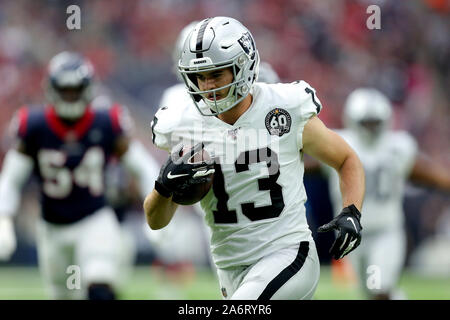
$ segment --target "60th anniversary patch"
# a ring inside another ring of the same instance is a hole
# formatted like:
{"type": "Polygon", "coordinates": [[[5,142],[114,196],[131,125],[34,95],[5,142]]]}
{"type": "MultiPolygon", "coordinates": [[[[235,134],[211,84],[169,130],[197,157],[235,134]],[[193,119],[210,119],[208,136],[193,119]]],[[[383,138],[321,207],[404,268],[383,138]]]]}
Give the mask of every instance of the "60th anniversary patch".
{"type": "Polygon", "coordinates": [[[283,109],[279,108],[275,108],[268,113],[265,118],[265,125],[267,129],[271,135],[277,135],[281,137],[284,134],[290,132],[291,122],[291,117],[287,111],[283,109]]]}

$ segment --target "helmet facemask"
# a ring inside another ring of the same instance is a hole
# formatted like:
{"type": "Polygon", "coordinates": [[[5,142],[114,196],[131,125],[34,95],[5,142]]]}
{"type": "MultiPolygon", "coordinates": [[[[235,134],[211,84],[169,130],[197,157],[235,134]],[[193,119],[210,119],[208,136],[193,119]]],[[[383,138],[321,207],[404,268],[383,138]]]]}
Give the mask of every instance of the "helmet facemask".
{"type": "Polygon", "coordinates": [[[390,126],[392,112],[392,108],[390,102],[382,93],[377,90],[369,88],[361,88],[355,90],[349,97],[347,100],[344,115],[344,121],[346,126],[350,129],[354,130],[365,144],[375,144],[390,126]]]}
{"type": "Polygon", "coordinates": [[[378,118],[365,118],[367,119],[362,119],[357,123],[355,128],[358,132],[363,141],[369,144],[373,144],[376,143],[386,130],[387,126],[387,120],[382,119],[378,118]]]}
{"type": "Polygon", "coordinates": [[[369,132],[374,137],[378,136],[383,132],[384,122],[382,119],[376,118],[368,118],[366,119],[362,119],[359,123],[359,125],[369,132]]]}
{"type": "Polygon", "coordinates": [[[55,111],[59,117],[65,120],[74,121],[83,116],[88,105],[91,100],[91,90],[90,86],[86,87],[85,86],[69,87],[56,87],[50,84],[47,93],[47,97],[49,101],[53,104],[55,111]]]}
{"type": "Polygon", "coordinates": [[[92,99],[92,85],[93,69],[91,64],[76,53],[64,52],[54,57],[49,64],[49,75],[46,87],[46,97],[53,106],[56,113],[61,119],[69,121],[75,121],[84,115],[88,105],[92,99]]]}
{"type": "Polygon", "coordinates": [[[231,62],[226,64],[195,70],[180,70],[180,73],[188,87],[188,92],[193,98],[196,106],[202,115],[206,116],[217,115],[226,112],[238,104],[247,96],[250,91],[251,87],[248,82],[244,81],[243,76],[248,59],[244,53],[231,62]],[[233,79],[231,83],[221,87],[208,90],[200,90],[196,78],[196,74],[200,72],[219,70],[229,68],[230,68],[233,75],[233,79]],[[228,88],[227,96],[219,99],[216,98],[216,93],[228,88]],[[207,98],[208,94],[213,94],[213,101],[207,98]],[[198,103],[203,100],[204,104],[198,103]]]}

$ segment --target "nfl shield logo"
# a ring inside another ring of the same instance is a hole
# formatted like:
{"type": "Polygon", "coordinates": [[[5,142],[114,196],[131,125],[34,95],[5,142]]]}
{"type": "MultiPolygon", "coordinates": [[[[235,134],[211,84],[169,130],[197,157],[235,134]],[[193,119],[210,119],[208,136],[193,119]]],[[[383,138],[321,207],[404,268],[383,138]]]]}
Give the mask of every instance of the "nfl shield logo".
{"type": "Polygon", "coordinates": [[[237,138],[238,131],[242,128],[240,127],[232,129],[231,129],[227,131],[227,135],[233,139],[234,140],[238,139],[237,138]]]}

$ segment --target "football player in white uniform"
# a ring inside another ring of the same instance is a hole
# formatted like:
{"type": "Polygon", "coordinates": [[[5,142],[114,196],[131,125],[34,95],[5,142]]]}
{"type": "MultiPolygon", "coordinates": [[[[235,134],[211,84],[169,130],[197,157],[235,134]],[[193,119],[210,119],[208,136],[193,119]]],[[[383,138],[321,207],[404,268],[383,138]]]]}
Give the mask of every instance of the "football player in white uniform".
{"type": "MultiPolygon", "coordinates": [[[[403,198],[406,180],[410,177],[413,181],[425,183],[445,190],[450,190],[450,177],[448,172],[436,164],[430,166],[418,153],[417,143],[411,135],[404,131],[394,131],[389,129],[392,116],[392,107],[387,97],[377,90],[372,88],[358,88],[349,95],[346,102],[344,112],[344,119],[345,129],[335,131],[341,136],[352,146],[359,156],[363,164],[366,176],[366,191],[364,203],[364,214],[361,219],[364,229],[362,233],[364,241],[361,245],[349,258],[353,267],[359,278],[360,285],[368,297],[376,299],[386,299],[393,298],[396,293],[395,288],[399,279],[404,262],[406,251],[406,240],[403,228],[404,227],[403,198]]],[[[335,215],[339,214],[341,203],[339,188],[339,178],[330,167],[323,166],[324,171],[329,174],[329,187],[335,215]]]]}
{"type": "Polygon", "coordinates": [[[0,258],[8,259],[15,250],[15,236],[12,219],[19,207],[21,198],[21,188],[33,171],[38,176],[41,189],[41,216],[38,222],[38,232],[37,246],[40,269],[51,299],[115,299],[120,279],[121,251],[122,245],[118,220],[105,198],[104,176],[106,163],[110,157],[116,156],[126,168],[138,177],[143,199],[153,187],[153,181],[157,173],[146,150],[139,143],[130,141],[128,128],[130,124],[122,108],[117,104],[105,110],[96,109],[91,106],[94,71],[88,60],[74,52],[62,52],[52,58],[49,64],[47,82],[48,104],[41,108],[21,108],[13,120],[16,143],[6,154],[3,164],[0,181],[0,258]]]}
{"type": "MultiPolygon", "coordinates": [[[[209,231],[205,224],[198,225],[197,220],[192,215],[188,207],[181,206],[169,225],[165,228],[158,230],[149,231],[148,234],[160,259],[169,264],[181,261],[187,261],[204,263],[211,257],[205,257],[204,247],[202,243],[204,235],[207,234],[209,239],[209,231]],[[184,241],[189,236],[190,242],[184,241]]],[[[177,69],[175,70],[177,77],[181,82],[170,87],[164,91],[159,106],[183,113],[187,109],[195,108],[191,98],[187,91],[182,78],[177,69]]],[[[183,28],[177,39],[173,54],[173,62],[176,69],[181,54],[183,50],[184,43],[190,32],[200,21],[193,21],[183,28]]],[[[261,62],[259,69],[258,82],[275,83],[280,82],[279,76],[269,63],[265,62],[261,62]]],[[[199,204],[195,204],[192,208],[202,218],[204,214],[199,204]]]]}
{"type": "Polygon", "coordinates": [[[152,124],[153,141],[158,147],[172,152],[155,183],[155,189],[145,198],[144,207],[149,226],[153,229],[163,228],[170,222],[178,206],[172,199],[173,193],[188,190],[191,185],[204,182],[204,175],[214,170],[213,187],[201,201],[206,222],[211,229],[211,252],[217,269],[223,297],[233,299],[312,299],[319,279],[319,262],[314,242],[305,215],[306,195],[303,184],[303,153],[308,153],[334,167],[340,173],[344,208],[338,217],[320,228],[321,231],[339,230],[339,235],[331,250],[335,258],[341,258],[357,247],[360,241],[360,214],[364,193],[364,172],[356,153],[338,135],[327,129],[317,116],[322,108],[313,88],[303,81],[286,84],[255,83],[258,74],[259,56],[252,36],[248,29],[235,19],[226,17],[216,17],[203,20],[194,27],[184,45],[178,66],[196,108],[186,108],[182,113],[174,108],[160,108],[152,124]],[[186,161],[192,153],[199,152],[203,147],[212,159],[194,163],[186,161]],[[193,146],[180,158],[182,145],[193,146]]]}

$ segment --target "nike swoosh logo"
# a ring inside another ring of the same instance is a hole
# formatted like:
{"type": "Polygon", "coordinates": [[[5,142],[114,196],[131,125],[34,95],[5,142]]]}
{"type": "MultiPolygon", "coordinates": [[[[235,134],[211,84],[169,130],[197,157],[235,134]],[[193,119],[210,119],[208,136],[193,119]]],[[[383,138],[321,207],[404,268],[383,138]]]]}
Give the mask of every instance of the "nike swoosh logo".
{"type": "Polygon", "coordinates": [[[353,220],[353,218],[349,217],[348,216],[347,220],[350,220],[352,223],[356,231],[357,232],[358,232],[357,228],[353,220]]]}
{"type": "Polygon", "coordinates": [[[178,178],[183,176],[187,176],[190,174],[179,174],[173,175],[172,176],[171,171],[167,174],[167,178],[169,179],[173,179],[178,178]]]}

